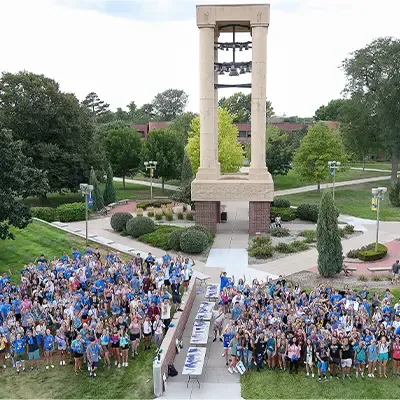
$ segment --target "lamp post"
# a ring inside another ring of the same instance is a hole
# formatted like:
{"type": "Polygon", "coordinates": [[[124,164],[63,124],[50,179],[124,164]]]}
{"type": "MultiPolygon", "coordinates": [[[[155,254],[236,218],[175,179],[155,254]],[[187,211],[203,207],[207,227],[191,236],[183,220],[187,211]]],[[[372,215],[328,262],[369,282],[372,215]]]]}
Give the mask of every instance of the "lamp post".
{"type": "Polygon", "coordinates": [[[340,168],[341,164],[341,162],[337,161],[328,161],[328,167],[333,178],[333,185],[332,189],[333,189],[332,193],[333,201],[335,198],[335,184],[336,170],[340,168]]]}
{"type": "Polygon", "coordinates": [[[151,202],[153,199],[153,182],[154,170],[156,169],[157,165],[157,161],[148,161],[144,162],[146,169],[146,170],[150,170],[150,186],[151,202]]]}
{"type": "Polygon", "coordinates": [[[375,252],[379,251],[378,250],[379,232],[379,221],[380,205],[380,201],[384,199],[384,196],[387,191],[387,187],[380,187],[376,188],[372,188],[372,194],[376,203],[377,218],[376,229],[376,235],[375,252]]]}
{"type": "Polygon", "coordinates": [[[81,183],[80,185],[80,189],[82,193],[82,197],[83,195],[85,198],[85,212],[86,230],[85,234],[86,242],[86,247],[88,244],[88,196],[91,195],[91,194],[93,190],[93,186],[85,183],[81,183]]]}

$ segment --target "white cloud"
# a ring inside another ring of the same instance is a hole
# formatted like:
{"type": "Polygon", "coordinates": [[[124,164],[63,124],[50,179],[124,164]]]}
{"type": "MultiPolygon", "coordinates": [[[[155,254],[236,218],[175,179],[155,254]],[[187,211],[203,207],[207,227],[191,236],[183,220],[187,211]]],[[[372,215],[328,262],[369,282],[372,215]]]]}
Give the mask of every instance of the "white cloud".
{"type": "MultiPolygon", "coordinates": [[[[1,26],[0,71],[16,72],[24,69],[52,77],[59,82],[62,90],[74,92],[82,100],[89,91],[94,91],[114,108],[123,107],[133,99],[139,104],[151,101],[155,94],[168,88],[182,88],[190,95],[190,110],[198,111],[198,31],[196,26],[194,5],[190,19],[183,21],[170,21],[174,14],[173,2],[164,0],[146,0],[150,10],[162,12],[169,22],[136,21],[132,19],[112,17],[94,10],[62,7],[59,3],[49,0],[1,0],[0,4],[1,26]]],[[[380,36],[400,36],[400,26],[398,22],[400,2],[396,0],[381,0],[377,3],[370,0],[271,0],[271,22],[268,41],[268,95],[278,113],[303,116],[312,115],[318,106],[339,96],[344,84],[343,74],[338,67],[343,59],[352,51],[380,36]]],[[[224,1],[212,0],[197,3],[224,3],[224,1]]],[[[234,91],[220,91],[220,96],[228,95],[234,91]]],[[[246,2],[230,0],[231,4],[246,2]]]]}

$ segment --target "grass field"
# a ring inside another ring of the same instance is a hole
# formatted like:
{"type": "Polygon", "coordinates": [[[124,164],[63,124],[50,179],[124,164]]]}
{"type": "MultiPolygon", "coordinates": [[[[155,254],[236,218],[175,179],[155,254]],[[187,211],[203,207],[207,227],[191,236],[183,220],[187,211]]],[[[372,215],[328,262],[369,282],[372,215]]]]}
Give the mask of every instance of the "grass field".
{"type": "MultiPolygon", "coordinates": [[[[313,184],[314,182],[307,181],[301,180],[294,170],[290,170],[286,176],[278,176],[274,177],[274,184],[275,190],[281,190],[293,188],[300,187],[313,184]]],[[[341,172],[339,171],[336,176],[336,182],[366,178],[375,177],[381,176],[386,174],[381,172],[353,170],[349,169],[349,170],[341,172]]],[[[323,183],[329,182],[333,182],[331,178],[323,183]]]]}
{"type": "MultiPolygon", "coordinates": [[[[376,219],[376,212],[371,210],[371,201],[372,197],[371,190],[373,187],[382,186],[390,187],[390,181],[380,181],[339,188],[335,188],[335,202],[341,213],[357,217],[369,219],[376,219]]],[[[385,221],[400,221],[400,208],[393,207],[390,202],[388,194],[386,194],[385,199],[381,202],[380,213],[380,220],[385,221]]],[[[302,203],[319,204],[323,190],[319,193],[315,192],[308,192],[285,196],[284,197],[290,200],[291,204],[292,205],[296,206],[302,203]]],[[[333,189],[325,189],[330,191],[333,189]]]]}
{"type": "MultiPolygon", "coordinates": [[[[150,177],[146,176],[142,174],[138,174],[134,176],[130,179],[142,181],[149,182],[151,181],[150,177]]],[[[179,184],[181,183],[179,179],[174,179],[176,180],[171,180],[165,181],[165,184],[177,186],[181,185],[179,184]]],[[[158,178],[153,178],[153,182],[161,184],[162,183],[162,179],[158,178]]]]}

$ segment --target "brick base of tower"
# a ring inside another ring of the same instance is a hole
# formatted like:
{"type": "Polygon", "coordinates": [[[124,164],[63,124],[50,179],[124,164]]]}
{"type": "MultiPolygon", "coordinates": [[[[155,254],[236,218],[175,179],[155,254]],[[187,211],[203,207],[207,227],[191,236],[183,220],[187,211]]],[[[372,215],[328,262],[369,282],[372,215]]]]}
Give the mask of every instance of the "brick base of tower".
{"type": "Polygon", "coordinates": [[[270,202],[256,201],[249,201],[249,234],[264,233],[268,233],[270,226],[270,212],[271,204],[270,202]]]}
{"type": "Polygon", "coordinates": [[[203,226],[211,232],[216,234],[217,227],[217,223],[220,222],[220,201],[195,201],[195,221],[196,225],[199,225],[203,226]]]}

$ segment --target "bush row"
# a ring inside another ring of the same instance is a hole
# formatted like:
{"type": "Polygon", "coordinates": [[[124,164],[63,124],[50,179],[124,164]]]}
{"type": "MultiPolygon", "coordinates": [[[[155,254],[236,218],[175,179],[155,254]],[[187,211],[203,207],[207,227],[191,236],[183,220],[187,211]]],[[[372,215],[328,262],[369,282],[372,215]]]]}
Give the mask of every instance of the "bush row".
{"type": "Polygon", "coordinates": [[[172,201],[162,201],[144,202],[138,203],[136,204],[136,208],[141,208],[141,209],[145,210],[150,207],[159,208],[163,207],[162,206],[170,204],[171,202],[172,201]]]}
{"type": "Polygon", "coordinates": [[[31,207],[32,216],[39,219],[49,222],[59,221],[64,222],[69,222],[80,221],[85,220],[85,203],[70,203],[66,204],[62,204],[56,208],[48,207],[31,207]]]}
{"type": "Polygon", "coordinates": [[[382,244],[378,244],[378,251],[375,251],[375,243],[373,243],[366,246],[364,246],[359,249],[350,250],[347,254],[348,259],[349,258],[357,258],[363,261],[374,261],[382,259],[387,255],[388,250],[386,246],[382,244]]]}

